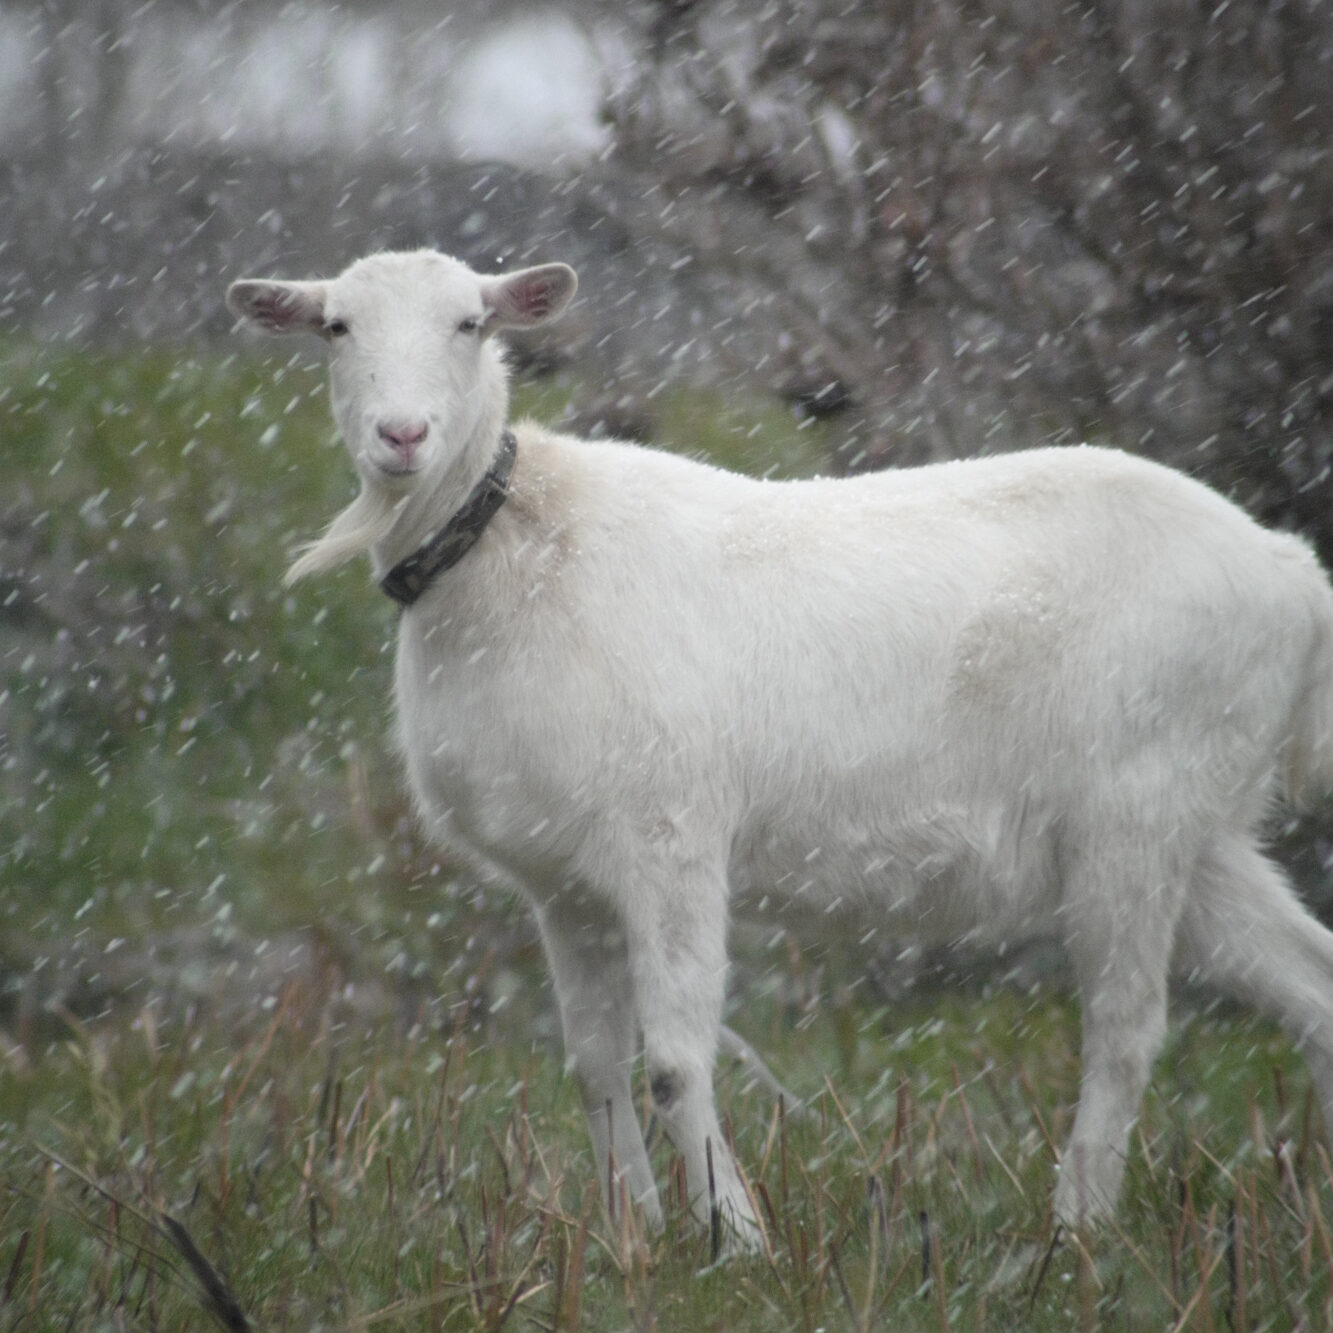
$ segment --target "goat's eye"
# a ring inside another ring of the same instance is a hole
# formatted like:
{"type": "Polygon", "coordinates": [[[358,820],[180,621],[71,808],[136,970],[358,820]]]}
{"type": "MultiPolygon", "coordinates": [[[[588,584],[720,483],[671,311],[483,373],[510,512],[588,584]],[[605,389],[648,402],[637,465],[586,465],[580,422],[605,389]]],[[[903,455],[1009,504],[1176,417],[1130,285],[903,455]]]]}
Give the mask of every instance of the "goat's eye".
{"type": "Polygon", "coordinates": [[[477,332],[481,325],[481,321],[480,317],[468,317],[459,322],[458,328],[458,332],[468,334],[477,332]]]}
{"type": "Polygon", "coordinates": [[[325,330],[331,337],[340,337],[345,335],[350,331],[348,323],[344,320],[340,319],[331,319],[325,326],[325,330]]]}

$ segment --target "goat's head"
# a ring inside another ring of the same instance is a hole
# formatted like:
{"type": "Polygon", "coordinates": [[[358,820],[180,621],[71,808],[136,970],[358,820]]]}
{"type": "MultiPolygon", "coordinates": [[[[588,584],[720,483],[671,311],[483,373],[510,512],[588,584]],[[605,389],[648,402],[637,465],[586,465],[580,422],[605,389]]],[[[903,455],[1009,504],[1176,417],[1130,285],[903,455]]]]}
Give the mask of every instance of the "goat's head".
{"type": "Polygon", "coordinates": [[[401,491],[448,468],[480,430],[497,437],[508,405],[502,357],[488,335],[505,327],[533,327],[561,314],[578,285],[573,270],[562,264],[547,264],[493,277],[477,275],[463,263],[431,251],[376,254],[353,264],[338,277],[325,281],[242,280],[231,284],[226,299],[231,312],[251,325],[272,333],[310,332],[327,340],[331,351],[331,391],[335,419],[364,483],[401,491]]]}

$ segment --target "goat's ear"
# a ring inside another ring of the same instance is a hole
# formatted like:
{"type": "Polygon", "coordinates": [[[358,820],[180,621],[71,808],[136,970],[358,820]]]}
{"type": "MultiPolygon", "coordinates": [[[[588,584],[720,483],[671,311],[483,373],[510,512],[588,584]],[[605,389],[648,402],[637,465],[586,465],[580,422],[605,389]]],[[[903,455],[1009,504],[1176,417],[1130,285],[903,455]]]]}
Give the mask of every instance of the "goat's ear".
{"type": "Polygon", "coordinates": [[[488,332],[503,327],[532,327],[556,318],[566,309],[577,288],[577,277],[573,269],[561,262],[532,267],[483,281],[482,295],[488,314],[485,327],[488,332]]]}
{"type": "Polygon", "coordinates": [[[233,315],[253,326],[272,333],[323,332],[326,285],[320,282],[300,282],[257,280],[243,280],[232,283],[227,292],[226,305],[233,315]]]}

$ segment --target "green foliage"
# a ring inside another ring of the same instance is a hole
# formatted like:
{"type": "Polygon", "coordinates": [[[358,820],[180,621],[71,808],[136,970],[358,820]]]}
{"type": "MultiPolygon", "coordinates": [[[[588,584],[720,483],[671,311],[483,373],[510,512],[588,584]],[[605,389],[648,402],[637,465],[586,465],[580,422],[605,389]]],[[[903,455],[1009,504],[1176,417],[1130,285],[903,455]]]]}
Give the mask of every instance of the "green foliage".
{"type": "Polygon", "coordinates": [[[317,523],[348,498],[348,480],[337,467],[313,370],[296,360],[270,367],[233,359],[207,364],[145,349],[132,356],[9,357],[5,368],[6,472],[4,523],[11,604],[2,662],[10,727],[0,889],[8,925],[63,927],[78,920],[91,935],[143,931],[190,916],[213,916],[224,902],[254,918],[308,913],[309,893],[273,891],[323,853],[319,833],[333,820],[323,780],[376,738],[385,707],[381,655],[391,617],[372,598],[355,599],[335,579],[332,592],[287,595],[278,583],[298,522],[317,523]]]}

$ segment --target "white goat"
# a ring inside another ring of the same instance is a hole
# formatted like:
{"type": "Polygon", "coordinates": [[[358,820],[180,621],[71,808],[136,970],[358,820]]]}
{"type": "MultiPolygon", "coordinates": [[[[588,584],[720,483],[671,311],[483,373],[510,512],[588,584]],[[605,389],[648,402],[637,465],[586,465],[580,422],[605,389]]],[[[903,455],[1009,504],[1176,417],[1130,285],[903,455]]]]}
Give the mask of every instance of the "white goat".
{"type": "Polygon", "coordinates": [[[1333,936],[1304,911],[1257,841],[1272,798],[1333,788],[1333,594],[1302,542],[1263,530],[1221,497],[1179,474],[1114,450],[1050,449],[839,480],[760,482],[642,447],[570,439],[529,423],[507,428],[507,377],[492,332],[558,316],[577,285],[563,264],[486,277],[433,252],[365,258],[329,282],[239,281],[227,294],[233,313],[271,332],[313,332],[330,343],[333,411],[360,477],[361,493],[289,571],[297,579],[365,550],[403,604],[395,675],[400,738],[413,794],[431,834],[518,885],[537,915],[600,1170],[656,1220],[660,1201],[635,1118],[630,1076],[641,1031],[653,1107],[683,1159],[695,1214],[709,1216],[709,1154],[718,1206],[744,1244],[755,1242],[755,1210],[716,1120],[711,1077],[723,1003],[729,909],[747,899],[794,921],[804,910],[941,940],[1058,936],[1068,949],[1083,1002],[1081,1099],[1053,1202],[1060,1220],[1097,1219],[1115,1208],[1132,1124],[1164,1030],[1169,970],[1201,976],[1284,1023],[1308,1059],[1327,1126],[1333,1127],[1333,936]],[[410,559],[459,511],[443,543],[447,574],[410,559]]]}

